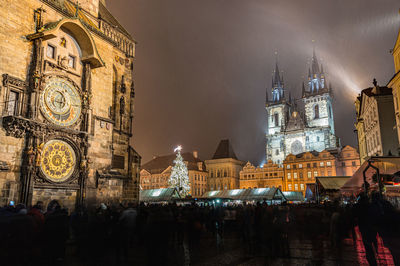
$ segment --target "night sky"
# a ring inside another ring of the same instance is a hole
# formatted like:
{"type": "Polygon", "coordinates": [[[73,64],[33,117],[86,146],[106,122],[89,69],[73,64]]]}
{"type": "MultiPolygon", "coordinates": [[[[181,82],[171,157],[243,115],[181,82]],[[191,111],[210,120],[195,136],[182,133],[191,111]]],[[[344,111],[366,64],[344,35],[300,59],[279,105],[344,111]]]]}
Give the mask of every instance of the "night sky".
{"type": "Polygon", "coordinates": [[[136,92],[133,145],[147,163],[153,156],[172,153],[175,146],[182,144],[184,151],[198,150],[201,159],[210,159],[221,139],[229,138],[239,159],[259,164],[265,159],[265,132],[266,126],[265,91],[271,89],[271,78],[276,56],[283,72],[286,90],[300,98],[302,82],[308,74],[308,68],[314,45],[320,63],[324,65],[327,81],[331,83],[334,91],[334,110],[336,132],[343,144],[356,145],[356,137],[353,132],[355,115],[354,102],[356,96],[361,89],[372,86],[374,76],[380,85],[386,85],[395,72],[391,51],[394,45],[400,25],[399,0],[274,0],[113,0],[107,2],[107,7],[137,41],[134,71],[136,92]]]}

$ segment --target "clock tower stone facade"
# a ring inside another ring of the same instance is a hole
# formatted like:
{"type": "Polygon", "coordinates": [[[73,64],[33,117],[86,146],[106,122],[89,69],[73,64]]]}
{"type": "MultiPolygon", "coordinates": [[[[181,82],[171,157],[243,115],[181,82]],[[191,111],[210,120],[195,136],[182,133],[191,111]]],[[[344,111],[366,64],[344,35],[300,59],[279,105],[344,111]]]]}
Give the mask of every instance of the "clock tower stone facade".
{"type": "Polygon", "coordinates": [[[1,116],[0,139],[0,204],[4,204],[12,200],[30,205],[40,200],[46,204],[53,200],[58,200],[64,206],[71,209],[79,205],[89,205],[101,202],[118,202],[138,200],[140,157],[131,145],[135,91],[133,76],[133,62],[135,54],[135,42],[131,35],[124,29],[106,8],[105,1],[97,0],[78,1],[60,0],[25,0],[17,1],[5,0],[0,6],[0,72],[2,79],[0,87],[0,112],[1,116]]]}

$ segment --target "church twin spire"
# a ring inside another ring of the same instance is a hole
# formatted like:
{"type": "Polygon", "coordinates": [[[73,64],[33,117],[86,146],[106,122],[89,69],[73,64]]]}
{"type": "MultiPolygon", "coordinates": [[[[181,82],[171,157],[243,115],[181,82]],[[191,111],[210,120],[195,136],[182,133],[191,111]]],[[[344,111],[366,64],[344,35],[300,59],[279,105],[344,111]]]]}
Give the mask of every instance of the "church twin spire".
{"type": "MultiPolygon", "coordinates": [[[[274,73],[272,77],[272,82],[271,86],[272,94],[272,101],[270,102],[274,102],[276,103],[280,102],[285,98],[284,91],[284,84],[283,75],[281,75],[279,70],[278,63],[276,60],[275,70],[274,73]]],[[[267,103],[268,101],[268,91],[267,93],[267,103]]]]}
{"type": "Polygon", "coordinates": [[[306,93],[316,94],[326,89],[327,88],[325,78],[323,67],[323,64],[319,65],[317,57],[315,51],[315,47],[313,50],[313,55],[311,64],[311,68],[309,68],[308,79],[308,87],[306,91],[303,84],[302,94],[304,98],[306,93]]]}

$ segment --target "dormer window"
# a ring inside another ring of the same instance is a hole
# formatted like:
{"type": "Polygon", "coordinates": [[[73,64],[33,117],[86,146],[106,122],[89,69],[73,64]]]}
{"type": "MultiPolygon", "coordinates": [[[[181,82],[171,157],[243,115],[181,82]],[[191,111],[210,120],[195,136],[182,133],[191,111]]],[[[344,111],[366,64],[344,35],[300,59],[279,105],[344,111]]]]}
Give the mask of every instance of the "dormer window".
{"type": "Polygon", "coordinates": [[[47,46],[46,54],[48,58],[50,58],[55,59],[55,46],[53,46],[49,44],[47,46]]]}

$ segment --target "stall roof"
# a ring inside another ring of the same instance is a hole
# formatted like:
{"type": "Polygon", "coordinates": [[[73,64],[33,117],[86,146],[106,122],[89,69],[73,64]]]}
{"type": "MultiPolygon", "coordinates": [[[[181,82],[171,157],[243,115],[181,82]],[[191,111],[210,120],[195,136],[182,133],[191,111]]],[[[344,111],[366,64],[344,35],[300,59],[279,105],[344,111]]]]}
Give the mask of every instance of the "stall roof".
{"type": "Polygon", "coordinates": [[[202,198],[207,198],[211,199],[218,198],[222,199],[241,200],[263,200],[284,199],[284,196],[279,188],[267,188],[245,189],[223,190],[209,191],[203,194],[202,198]]]}
{"type": "Polygon", "coordinates": [[[350,178],[350,176],[333,176],[329,177],[317,177],[317,182],[326,190],[340,190],[340,189],[350,178]]]}
{"type": "Polygon", "coordinates": [[[304,197],[302,192],[287,191],[283,191],[285,192],[282,192],[284,196],[287,200],[287,201],[298,202],[304,202],[304,197]]]}
{"type": "MultiPolygon", "coordinates": [[[[363,172],[368,165],[368,160],[372,161],[372,165],[373,165],[379,168],[381,174],[394,174],[400,170],[400,157],[390,156],[374,156],[366,160],[346,183],[340,188],[341,192],[345,192],[356,193],[362,190],[363,180],[363,172]]],[[[366,173],[366,179],[371,185],[373,184],[372,177],[376,172],[373,168],[369,168],[366,173]]]]}
{"type": "Polygon", "coordinates": [[[139,200],[142,202],[160,202],[171,201],[176,199],[180,199],[180,197],[178,191],[174,188],[159,188],[161,189],[156,189],[144,190],[140,191],[139,200]]]}

